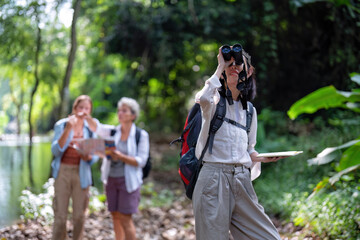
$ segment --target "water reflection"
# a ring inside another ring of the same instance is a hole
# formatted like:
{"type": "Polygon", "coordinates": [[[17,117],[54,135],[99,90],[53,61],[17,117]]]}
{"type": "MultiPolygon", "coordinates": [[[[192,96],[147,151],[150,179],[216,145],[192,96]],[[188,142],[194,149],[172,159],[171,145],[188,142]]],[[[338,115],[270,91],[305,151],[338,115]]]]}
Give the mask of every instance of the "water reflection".
{"type": "Polygon", "coordinates": [[[34,192],[40,192],[43,184],[47,181],[50,173],[50,166],[52,157],[49,138],[44,138],[39,141],[39,139],[34,143],[32,159],[34,182],[34,186],[30,186],[28,162],[27,160],[28,146],[27,141],[17,139],[16,141],[11,140],[1,141],[0,148],[0,210],[0,227],[9,225],[19,218],[21,213],[19,199],[20,194],[21,196],[21,191],[27,188],[34,192]]]}
{"type": "MultiPolygon", "coordinates": [[[[51,138],[47,137],[38,137],[34,138],[32,157],[32,162],[34,186],[30,186],[30,181],[29,166],[27,157],[28,151],[28,142],[26,138],[13,138],[15,137],[6,138],[2,137],[0,141],[0,228],[10,225],[20,218],[21,212],[19,199],[22,190],[29,189],[35,193],[39,193],[43,191],[42,186],[48,179],[50,175],[52,158],[51,147],[51,138]]],[[[100,169],[101,161],[92,166],[95,185],[102,193],[102,184],[100,178],[100,169]]]]}

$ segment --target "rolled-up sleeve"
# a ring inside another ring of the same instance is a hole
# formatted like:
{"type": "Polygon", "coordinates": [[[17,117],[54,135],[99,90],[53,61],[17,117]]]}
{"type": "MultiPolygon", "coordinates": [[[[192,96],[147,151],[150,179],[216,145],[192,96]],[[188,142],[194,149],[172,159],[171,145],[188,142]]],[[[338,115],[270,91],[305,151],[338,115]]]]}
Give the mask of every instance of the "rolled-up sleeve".
{"type": "Polygon", "coordinates": [[[58,141],[61,136],[63,132],[64,126],[64,122],[59,122],[55,124],[54,129],[54,135],[51,147],[52,154],[56,157],[61,156],[63,152],[67,149],[68,141],[66,141],[66,142],[62,148],[60,146],[58,142],[58,141]]]}
{"type": "Polygon", "coordinates": [[[219,101],[220,97],[217,88],[221,87],[221,83],[216,75],[214,75],[206,81],[204,86],[202,90],[196,94],[195,101],[196,102],[200,104],[203,114],[204,115],[210,115],[214,113],[214,109],[216,105],[219,101]]]}
{"type": "Polygon", "coordinates": [[[256,151],[255,150],[256,141],[257,131],[257,114],[256,109],[257,108],[253,107],[253,113],[252,120],[250,128],[249,137],[248,151],[249,155],[256,151]]]}
{"type": "MultiPolygon", "coordinates": [[[[257,152],[255,149],[257,133],[257,112],[255,107],[253,107],[253,113],[251,125],[249,135],[249,142],[247,152],[248,150],[249,155],[250,155],[255,152],[257,152]]],[[[251,168],[251,180],[254,180],[260,176],[261,172],[261,162],[253,162],[251,168]]]]}
{"type": "Polygon", "coordinates": [[[220,99],[220,96],[217,88],[222,87],[218,77],[214,75],[206,81],[204,87],[196,94],[195,98],[195,102],[200,104],[201,108],[202,118],[202,126],[199,135],[195,151],[196,151],[196,156],[199,158],[201,154],[202,150],[205,147],[207,139],[211,120],[215,114],[216,106],[220,99]]]}

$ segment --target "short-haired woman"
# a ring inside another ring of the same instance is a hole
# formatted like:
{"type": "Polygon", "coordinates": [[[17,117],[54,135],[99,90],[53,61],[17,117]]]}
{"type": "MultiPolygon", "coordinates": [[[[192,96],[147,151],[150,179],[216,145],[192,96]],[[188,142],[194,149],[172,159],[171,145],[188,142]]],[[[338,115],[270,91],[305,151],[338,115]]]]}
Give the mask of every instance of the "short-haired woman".
{"type": "Polygon", "coordinates": [[[136,138],[136,128],[135,121],[139,114],[140,108],[136,100],[130,98],[124,97],[119,100],[117,110],[119,125],[115,127],[110,125],[101,124],[97,124],[96,134],[106,139],[112,137],[115,142],[115,149],[110,152],[111,159],[105,158],[101,166],[102,175],[102,179],[105,184],[108,208],[112,216],[114,229],[116,240],[124,239],[129,240],[136,239],[136,231],[131,215],[137,212],[140,199],[140,188],[142,184],[142,169],[145,165],[149,154],[149,135],[145,130],[141,129],[139,142],[137,147],[136,138]]]}
{"type": "MultiPolygon", "coordinates": [[[[51,150],[54,156],[52,164],[52,175],[55,179],[55,191],[53,203],[54,217],[53,233],[52,240],[62,240],[66,238],[66,224],[68,213],[69,200],[72,199],[73,217],[73,239],[82,239],[84,229],[85,213],[88,206],[89,196],[89,187],[92,183],[91,165],[98,160],[97,156],[79,154],[75,148],[73,147],[77,139],[96,137],[90,129],[87,121],[90,117],[92,109],[92,102],[90,97],[86,95],[81,95],[74,101],[72,109],[72,114],[67,118],[57,121],[54,127],[54,137],[52,143],[51,150]]],[[[97,122],[92,119],[91,121],[97,122]]]]}

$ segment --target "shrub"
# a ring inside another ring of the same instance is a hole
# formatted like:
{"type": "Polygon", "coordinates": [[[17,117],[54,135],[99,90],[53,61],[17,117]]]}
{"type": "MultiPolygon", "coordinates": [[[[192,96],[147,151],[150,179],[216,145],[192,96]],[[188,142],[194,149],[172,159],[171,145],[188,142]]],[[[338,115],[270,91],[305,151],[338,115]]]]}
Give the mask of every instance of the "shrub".
{"type": "Polygon", "coordinates": [[[319,235],[325,235],[331,239],[360,239],[360,182],[355,183],[353,181],[349,182],[336,182],[336,189],[322,189],[322,191],[315,195],[311,196],[301,203],[296,206],[297,210],[293,211],[292,216],[296,225],[304,226],[308,225],[313,231],[319,235]]]}

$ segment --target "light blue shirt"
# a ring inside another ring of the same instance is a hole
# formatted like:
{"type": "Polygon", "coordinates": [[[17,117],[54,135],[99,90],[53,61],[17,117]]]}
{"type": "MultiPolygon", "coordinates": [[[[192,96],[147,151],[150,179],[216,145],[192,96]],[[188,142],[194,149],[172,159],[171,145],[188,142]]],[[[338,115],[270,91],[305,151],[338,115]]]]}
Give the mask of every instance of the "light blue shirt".
{"type": "MultiPolygon", "coordinates": [[[[71,130],[69,135],[64,146],[63,145],[62,149],[58,143],[58,140],[61,136],[65,128],[65,124],[68,120],[68,118],[64,118],[55,123],[54,130],[54,135],[51,147],[52,154],[55,155],[51,165],[52,167],[52,176],[56,179],[58,175],[59,169],[60,169],[61,159],[64,153],[68,147],[73,138],[74,134],[73,130],[71,130]]],[[[92,159],[89,161],[80,160],[79,173],[81,188],[85,189],[91,185],[92,185],[92,180],[91,165],[98,161],[99,157],[94,155],[92,159]]],[[[85,128],[88,128],[88,124],[84,119],[83,136],[84,139],[90,138],[89,131],[85,128]]],[[[94,132],[92,138],[97,137],[94,132]]]]}

